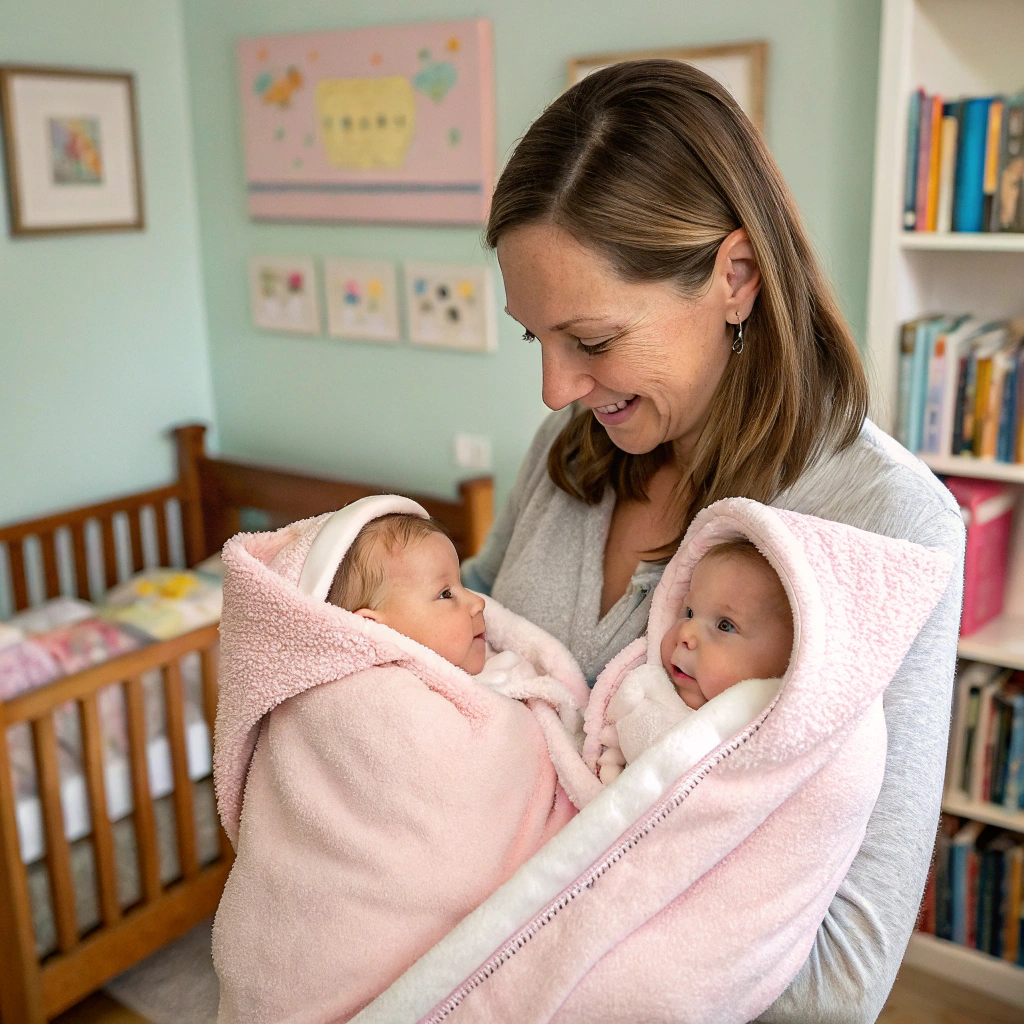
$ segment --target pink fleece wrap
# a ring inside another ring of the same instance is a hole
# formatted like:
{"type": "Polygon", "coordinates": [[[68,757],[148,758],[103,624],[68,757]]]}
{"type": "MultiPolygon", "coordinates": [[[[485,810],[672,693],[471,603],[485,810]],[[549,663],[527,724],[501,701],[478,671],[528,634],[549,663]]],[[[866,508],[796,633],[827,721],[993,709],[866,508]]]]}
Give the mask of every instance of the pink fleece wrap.
{"type": "MultiPolygon", "coordinates": [[[[584,766],[554,711],[544,703],[548,719],[488,688],[423,646],[383,626],[298,592],[297,584],[307,550],[326,516],[269,534],[239,535],[226,545],[221,651],[221,689],[215,736],[215,777],[220,813],[237,854],[214,924],[214,959],[221,982],[221,1022],[330,1021],[349,1019],[510,876],[575,814],[546,748],[553,743],[571,767],[567,785],[600,790],[600,783],[584,766]]],[[[542,631],[490,601],[484,611],[488,640],[496,649],[516,649],[544,670],[539,691],[567,690],[581,709],[590,693],[571,655],[542,631]]]]}
{"type": "Polygon", "coordinates": [[[412,1022],[651,1022],[739,1024],[755,1017],[780,994],[805,961],[819,925],[863,838],[884,770],[886,736],[881,695],[946,586],[952,566],[945,556],[908,543],[740,499],[727,499],[700,513],[666,571],[653,600],[648,634],[619,654],[599,677],[587,708],[584,756],[592,767],[600,754],[606,707],[628,669],[658,656],[661,639],[680,610],[695,563],[713,544],[742,535],[754,541],[780,574],[794,611],[795,649],[782,683],[750,680],[732,688],[662,736],[504,885],[357,1017],[360,1024],[412,1022]],[[747,698],[753,715],[709,745],[711,707],[741,706],[747,698]]]}

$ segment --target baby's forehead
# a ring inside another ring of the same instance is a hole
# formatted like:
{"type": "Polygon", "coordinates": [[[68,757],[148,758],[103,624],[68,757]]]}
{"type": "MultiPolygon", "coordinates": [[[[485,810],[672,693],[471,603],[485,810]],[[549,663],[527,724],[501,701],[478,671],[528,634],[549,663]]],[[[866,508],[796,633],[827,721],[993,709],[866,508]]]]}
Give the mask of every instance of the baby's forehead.
{"type": "Polygon", "coordinates": [[[694,569],[688,588],[689,595],[720,591],[729,588],[730,600],[736,602],[763,599],[766,590],[771,590],[784,598],[785,592],[782,583],[775,570],[763,555],[753,546],[730,546],[723,550],[713,549],[700,559],[694,569]]]}

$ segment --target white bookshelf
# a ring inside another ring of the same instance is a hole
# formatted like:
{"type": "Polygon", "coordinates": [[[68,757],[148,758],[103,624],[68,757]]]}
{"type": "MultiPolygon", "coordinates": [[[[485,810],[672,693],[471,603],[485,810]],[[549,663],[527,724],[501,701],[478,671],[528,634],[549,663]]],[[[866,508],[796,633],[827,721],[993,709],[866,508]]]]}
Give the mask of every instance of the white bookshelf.
{"type": "Polygon", "coordinates": [[[1024,970],[984,953],[926,934],[914,933],[904,959],[906,965],[941,976],[946,980],[980,992],[1016,1007],[1024,1008],[1024,970]]]}
{"type": "MultiPolygon", "coordinates": [[[[900,324],[927,314],[970,312],[990,320],[1024,316],[1024,235],[909,232],[902,228],[908,107],[911,94],[917,87],[952,98],[1018,92],[1024,85],[1024,0],[883,0],[874,179],[866,361],[872,388],[871,416],[887,431],[894,430],[900,324]]],[[[1020,488],[1004,616],[959,643],[961,657],[1024,670],[1024,467],[968,458],[922,456],[935,473],[979,477],[1007,482],[1020,488]]],[[[1024,969],[985,954],[927,935],[914,934],[905,962],[1024,1009],[1024,969]]],[[[1024,815],[948,793],[943,803],[946,812],[1024,832],[1024,815]]]]}

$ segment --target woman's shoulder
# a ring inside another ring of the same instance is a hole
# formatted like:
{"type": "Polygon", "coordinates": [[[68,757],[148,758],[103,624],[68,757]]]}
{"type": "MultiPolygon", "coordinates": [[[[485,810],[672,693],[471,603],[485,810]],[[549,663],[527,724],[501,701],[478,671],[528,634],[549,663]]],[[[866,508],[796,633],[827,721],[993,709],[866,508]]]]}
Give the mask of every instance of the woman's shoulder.
{"type": "Polygon", "coordinates": [[[956,502],[949,491],[928,468],[870,420],[866,420],[857,439],[843,451],[821,459],[774,503],[780,507],[821,517],[887,536],[900,538],[957,552],[963,539],[963,522],[956,502]]]}

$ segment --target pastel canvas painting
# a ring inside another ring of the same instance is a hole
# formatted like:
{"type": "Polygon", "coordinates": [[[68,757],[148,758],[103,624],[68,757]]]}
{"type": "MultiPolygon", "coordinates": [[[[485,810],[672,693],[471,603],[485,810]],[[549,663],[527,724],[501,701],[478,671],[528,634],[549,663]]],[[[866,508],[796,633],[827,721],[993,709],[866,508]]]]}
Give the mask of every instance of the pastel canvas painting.
{"type": "Polygon", "coordinates": [[[103,180],[103,162],[99,118],[82,117],[76,118],[58,117],[49,119],[49,133],[52,163],[52,179],[54,185],[85,184],[100,184],[103,180]]]}
{"type": "Polygon", "coordinates": [[[238,51],[244,123],[246,171],[250,214],[256,218],[457,223],[481,223],[485,219],[495,169],[491,23],[483,18],[454,21],[253,38],[240,41],[238,51]]]}

